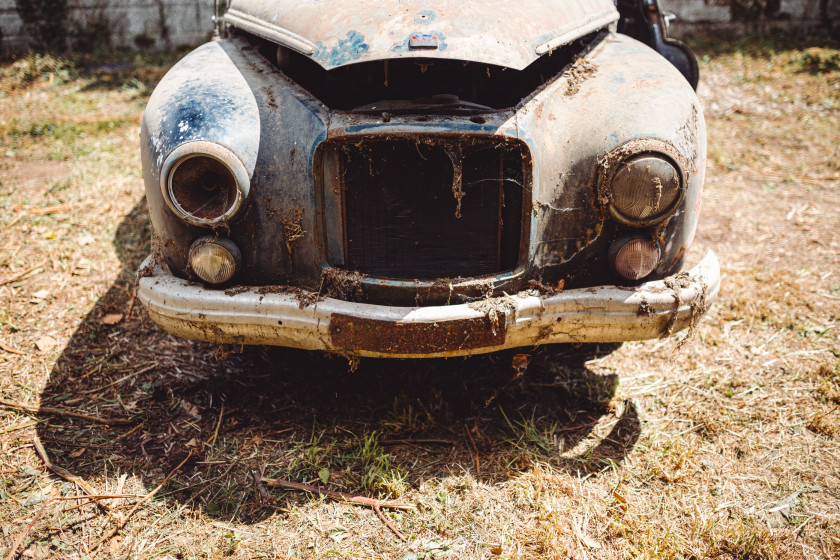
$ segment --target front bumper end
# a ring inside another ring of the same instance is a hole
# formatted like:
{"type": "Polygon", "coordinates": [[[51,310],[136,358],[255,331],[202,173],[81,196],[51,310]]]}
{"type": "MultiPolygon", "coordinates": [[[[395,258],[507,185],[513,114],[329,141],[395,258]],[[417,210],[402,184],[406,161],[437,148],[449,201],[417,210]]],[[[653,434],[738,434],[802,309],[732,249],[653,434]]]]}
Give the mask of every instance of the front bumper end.
{"type": "Polygon", "coordinates": [[[717,258],[711,250],[694,269],[634,287],[603,286],[570,290],[547,296],[531,291],[464,304],[426,307],[397,307],[350,302],[303,293],[298,289],[266,288],[207,289],[202,285],[174,277],[147,259],[141,269],[152,272],[139,280],[138,296],[153,320],[170,333],[191,339],[220,343],[274,345],[368,357],[419,358],[463,356],[549,343],[614,342],[660,338],[695,324],[716,298],[720,285],[720,266],[717,258]]]}

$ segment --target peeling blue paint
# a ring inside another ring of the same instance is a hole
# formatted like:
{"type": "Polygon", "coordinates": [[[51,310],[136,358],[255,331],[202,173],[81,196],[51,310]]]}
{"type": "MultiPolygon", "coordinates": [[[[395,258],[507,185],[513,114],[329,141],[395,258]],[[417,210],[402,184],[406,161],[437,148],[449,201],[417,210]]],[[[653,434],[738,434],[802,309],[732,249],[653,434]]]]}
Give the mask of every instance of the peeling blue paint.
{"type": "Polygon", "coordinates": [[[550,41],[558,36],[558,30],[555,29],[540,35],[531,41],[532,48],[535,48],[546,43],[550,41]]]}
{"type": "Polygon", "coordinates": [[[446,36],[442,32],[438,31],[432,31],[429,33],[436,35],[438,38],[438,51],[444,51],[447,49],[446,36]]]}
{"type": "Polygon", "coordinates": [[[414,18],[414,22],[418,24],[425,25],[430,23],[436,19],[436,13],[431,10],[423,10],[418,12],[414,18]]]}
{"type": "Polygon", "coordinates": [[[346,39],[341,39],[336,47],[328,48],[320,41],[316,43],[316,50],[312,57],[332,67],[340,66],[347,63],[361,58],[363,54],[368,52],[369,46],[365,41],[364,35],[355,30],[347,31],[346,39]]]}
{"type": "Polygon", "coordinates": [[[609,86],[620,86],[626,84],[626,81],[624,73],[619,71],[610,72],[607,76],[609,86]]]}
{"type": "Polygon", "coordinates": [[[325,130],[320,132],[310,147],[308,158],[309,158],[308,168],[309,175],[309,179],[313,179],[314,167],[314,161],[315,153],[320,144],[326,140],[327,136],[327,131],[325,130]]]}

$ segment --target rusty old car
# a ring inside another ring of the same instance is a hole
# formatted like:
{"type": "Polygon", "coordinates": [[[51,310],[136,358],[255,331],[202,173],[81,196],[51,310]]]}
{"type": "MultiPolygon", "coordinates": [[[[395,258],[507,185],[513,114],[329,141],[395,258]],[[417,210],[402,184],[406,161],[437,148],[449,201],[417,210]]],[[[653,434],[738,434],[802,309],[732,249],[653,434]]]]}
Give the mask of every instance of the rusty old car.
{"type": "Polygon", "coordinates": [[[705,120],[695,91],[698,65],[691,50],[667,36],[667,21],[656,0],[457,0],[383,2],[330,0],[233,0],[218,21],[218,36],[180,60],[154,89],[142,120],[141,147],[145,187],[152,228],[152,252],[139,273],[139,296],[155,323],[178,336],[221,343],[276,345],[358,356],[410,358],[460,356],[547,343],[639,340],[667,336],[694,323],[717,296],[721,269],[712,251],[683,271],[697,225],[706,156],[705,120]]]}

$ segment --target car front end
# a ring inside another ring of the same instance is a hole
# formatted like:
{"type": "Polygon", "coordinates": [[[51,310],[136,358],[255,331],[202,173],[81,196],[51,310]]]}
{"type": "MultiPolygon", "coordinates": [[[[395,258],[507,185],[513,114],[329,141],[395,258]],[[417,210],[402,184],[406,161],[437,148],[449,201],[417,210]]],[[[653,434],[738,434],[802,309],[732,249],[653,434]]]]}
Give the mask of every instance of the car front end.
{"type": "Polygon", "coordinates": [[[364,356],[433,357],[464,355],[556,342],[608,342],[665,337],[696,322],[716,296],[720,281],[719,264],[711,252],[691,271],[681,272],[697,226],[706,154],[705,127],[699,101],[683,75],[652,48],[614,30],[619,15],[610,0],[584,0],[523,21],[505,17],[504,4],[442,2],[434,11],[412,1],[397,13],[366,13],[373,28],[351,18],[321,17],[310,2],[238,0],[225,15],[225,38],[202,46],[179,62],[156,88],[144,116],[141,142],[146,190],[153,232],[153,253],[140,271],[139,296],[154,321],[177,335],[214,342],[278,345],[364,356]],[[289,10],[268,11],[269,3],[289,10]]]}

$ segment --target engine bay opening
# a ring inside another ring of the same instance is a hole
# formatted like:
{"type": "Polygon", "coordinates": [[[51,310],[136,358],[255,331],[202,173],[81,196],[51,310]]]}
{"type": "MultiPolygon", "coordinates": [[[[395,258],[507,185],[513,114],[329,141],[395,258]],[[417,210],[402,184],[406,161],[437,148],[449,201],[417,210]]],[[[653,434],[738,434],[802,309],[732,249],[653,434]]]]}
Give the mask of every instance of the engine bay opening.
{"type": "Polygon", "coordinates": [[[294,81],[331,109],[360,112],[385,112],[397,114],[427,113],[450,114],[472,114],[514,107],[541,87],[555,78],[570,64],[607,35],[602,31],[592,33],[546,54],[524,69],[516,70],[496,65],[459,60],[419,58],[398,58],[351,64],[327,71],[307,56],[238,29],[232,29],[233,33],[244,37],[267,59],[294,81]]]}

